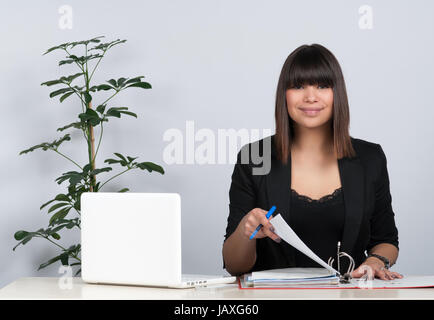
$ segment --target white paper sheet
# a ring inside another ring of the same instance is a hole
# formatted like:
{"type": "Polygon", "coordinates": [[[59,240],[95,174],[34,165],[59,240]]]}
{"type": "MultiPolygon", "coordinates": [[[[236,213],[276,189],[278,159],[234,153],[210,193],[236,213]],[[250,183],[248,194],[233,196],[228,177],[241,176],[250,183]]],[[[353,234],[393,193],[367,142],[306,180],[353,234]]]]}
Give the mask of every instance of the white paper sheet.
{"type": "Polygon", "coordinates": [[[308,279],[329,277],[331,275],[335,275],[332,272],[323,268],[301,268],[292,267],[288,268],[274,269],[269,270],[255,271],[252,272],[248,280],[267,279],[308,279]]]}
{"type": "Polygon", "coordinates": [[[282,239],[295,248],[322,266],[335,274],[339,272],[330,266],[320,258],[310,249],[303,242],[286,222],[279,213],[269,221],[273,226],[275,230],[274,232],[282,239]]]}

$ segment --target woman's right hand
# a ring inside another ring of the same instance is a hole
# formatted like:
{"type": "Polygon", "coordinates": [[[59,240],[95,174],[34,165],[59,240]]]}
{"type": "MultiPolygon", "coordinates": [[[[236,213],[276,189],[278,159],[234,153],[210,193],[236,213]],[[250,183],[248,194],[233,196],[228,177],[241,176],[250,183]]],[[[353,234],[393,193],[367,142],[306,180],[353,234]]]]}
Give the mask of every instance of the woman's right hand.
{"type": "Polygon", "coordinates": [[[268,237],[277,242],[280,243],[281,241],[280,237],[274,233],[274,229],[272,225],[266,217],[267,211],[260,208],[254,208],[243,217],[239,224],[241,231],[242,235],[248,240],[254,231],[255,231],[259,224],[262,224],[263,226],[255,235],[254,239],[268,237]]]}

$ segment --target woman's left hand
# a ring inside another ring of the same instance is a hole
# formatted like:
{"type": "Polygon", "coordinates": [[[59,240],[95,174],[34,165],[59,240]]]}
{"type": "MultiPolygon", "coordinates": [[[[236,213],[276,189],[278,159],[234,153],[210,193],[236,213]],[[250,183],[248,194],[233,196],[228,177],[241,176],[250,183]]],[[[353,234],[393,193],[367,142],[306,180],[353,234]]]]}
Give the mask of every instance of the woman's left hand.
{"type": "Polygon", "coordinates": [[[396,278],[403,278],[403,275],[396,272],[391,271],[385,268],[383,262],[378,259],[374,257],[369,257],[356,269],[350,274],[354,278],[359,278],[367,273],[369,278],[373,279],[374,277],[383,280],[392,280],[396,278]]]}

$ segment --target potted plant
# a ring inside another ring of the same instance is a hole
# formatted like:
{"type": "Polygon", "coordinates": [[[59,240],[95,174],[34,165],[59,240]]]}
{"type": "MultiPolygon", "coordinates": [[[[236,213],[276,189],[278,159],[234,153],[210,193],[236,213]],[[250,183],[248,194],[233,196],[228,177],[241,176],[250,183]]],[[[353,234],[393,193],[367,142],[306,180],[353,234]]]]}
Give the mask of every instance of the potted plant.
{"type": "MultiPolygon", "coordinates": [[[[71,97],[75,97],[81,107],[77,118],[72,122],[57,129],[60,133],[69,130],[81,130],[86,142],[86,149],[88,161],[84,164],[80,164],[59,150],[60,146],[67,141],[72,141],[69,133],[51,142],[44,142],[21,151],[20,156],[36,150],[51,151],[69,161],[75,169],[64,173],[54,181],[67,187],[65,192],[57,194],[54,198],[41,205],[40,210],[46,208],[51,215],[47,228],[41,228],[33,232],[22,230],[17,231],[13,236],[18,242],[13,251],[20,245],[24,245],[34,238],[44,238],[59,248],[60,253],[39,266],[38,271],[58,261],[63,265],[77,266],[76,276],[81,273],[80,243],[65,247],[59,244],[60,231],[80,229],[80,197],[83,192],[100,192],[104,186],[115,178],[131,170],[139,169],[164,174],[163,167],[151,162],[138,162],[137,157],[125,156],[115,151],[113,158],[105,159],[103,168],[97,166],[97,158],[103,137],[104,127],[109,121],[124,116],[131,116],[137,118],[137,114],[132,112],[126,107],[117,107],[109,106],[110,100],[119,93],[129,88],[151,89],[151,85],[147,82],[141,81],[145,76],[138,76],[131,78],[110,79],[106,83],[93,85],[92,79],[101,61],[110,49],[127,41],[119,39],[105,43],[101,43],[102,36],[88,40],[64,43],[47,50],[43,55],[59,50],[66,53],[66,58],[59,61],[59,66],[72,64],[78,66],[77,73],[41,83],[41,85],[49,87],[56,86],[56,90],[50,93],[50,98],[58,97],[60,103],[71,97]],[[120,171],[104,181],[99,180],[99,174],[113,171],[112,165],[119,167],[120,171]],[[99,92],[106,93],[106,98],[100,103],[96,103],[93,96],[99,92]],[[85,52],[81,55],[72,51],[80,48],[85,52]],[[95,139],[95,128],[99,129],[99,137],[95,139]],[[82,81],[81,85],[77,83],[80,78],[82,81]]],[[[117,192],[128,192],[129,188],[123,188],[117,192]]]]}

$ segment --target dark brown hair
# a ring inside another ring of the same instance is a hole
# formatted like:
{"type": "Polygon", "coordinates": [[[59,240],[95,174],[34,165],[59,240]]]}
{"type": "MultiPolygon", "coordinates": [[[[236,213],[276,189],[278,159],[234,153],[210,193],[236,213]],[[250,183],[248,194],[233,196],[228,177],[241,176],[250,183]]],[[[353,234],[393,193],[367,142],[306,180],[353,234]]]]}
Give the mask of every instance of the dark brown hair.
{"type": "Polygon", "coordinates": [[[338,159],[345,157],[352,157],[356,155],[352,145],[349,133],[349,107],[345,84],[342,72],[339,63],[333,54],[326,48],[318,44],[311,45],[303,45],[294,50],[287,58],[282,68],[277,87],[275,111],[276,130],[275,139],[275,144],[278,158],[282,163],[287,164],[290,153],[294,133],[293,126],[293,121],[288,112],[286,97],[286,92],[289,88],[301,86],[307,83],[312,85],[317,84],[333,88],[333,106],[332,125],[334,148],[338,159]]]}

